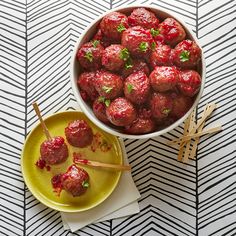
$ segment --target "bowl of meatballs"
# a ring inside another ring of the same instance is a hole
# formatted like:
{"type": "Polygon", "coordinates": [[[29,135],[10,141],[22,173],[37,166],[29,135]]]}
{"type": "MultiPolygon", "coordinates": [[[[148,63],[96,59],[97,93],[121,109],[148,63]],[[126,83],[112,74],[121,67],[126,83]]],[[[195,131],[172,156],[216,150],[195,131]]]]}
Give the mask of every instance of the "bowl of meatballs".
{"type": "Polygon", "coordinates": [[[78,40],[75,46],[71,63],[71,79],[73,91],[81,109],[92,122],[108,133],[125,138],[139,139],[155,137],[168,132],[180,125],[190,114],[197,105],[203,91],[205,80],[205,63],[203,53],[198,41],[194,34],[182,20],[171,12],[159,7],[139,5],[117,8],[107,12],[94,21],[85,31],[78,40]]]}

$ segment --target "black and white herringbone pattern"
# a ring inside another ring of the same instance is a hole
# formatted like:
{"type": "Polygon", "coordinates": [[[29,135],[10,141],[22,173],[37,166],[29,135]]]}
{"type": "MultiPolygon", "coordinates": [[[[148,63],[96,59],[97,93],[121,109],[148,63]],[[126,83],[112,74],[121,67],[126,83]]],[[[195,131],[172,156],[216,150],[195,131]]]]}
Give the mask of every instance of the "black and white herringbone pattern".
{"type": "Polygon", "coordinates": [[[93,235],[97,236],[102,235],[197,235],[201,236],[210,235],[236,235],[236,151],[235,147],[236,135],[236,66],[235,37],[236,13],[235,0],[152,0],[148,1],[142,0],[135,1],[131,0],[76,0],[30,0],[24,1],[0,0],[0,79],[1,145],[0,188],[1,204],[1,228],[0,235],[93,235]],[[35,199],[25,185],[21,175],[20,164],[21,149],[25,138],[36,122],[36,118],[31,106],[32,102],[37,100],[44,116],[58,111],[79,108],[72,92],[69,80],[69,63],[74,44],[87,25],[106,10],[132,3],[142,3],[160,6],[173,11],[184,19],[193,30],[199,39],[205,54],[207,66],[207,75],[204,93],[198,107],[198,115],[202,111],[205,104],[213,101],[219,104],[217,110],[205,124],[209,127],[215,124],[222,124],[225,131],[211,136],[202,138],[197,151],[197,160],[185,165],[176,161],[178,150],[165,144],[168,139],[178,136],[184,129],[180,127],[162,137],[146,140],[125,140],[125,144],[132,170],[132,175],[141,194],[140,204],[141,212],[125,219],[118,219],[95,224],[88,226],[74,234],[64,231],[59,213],[44,206],[35,199]]]}

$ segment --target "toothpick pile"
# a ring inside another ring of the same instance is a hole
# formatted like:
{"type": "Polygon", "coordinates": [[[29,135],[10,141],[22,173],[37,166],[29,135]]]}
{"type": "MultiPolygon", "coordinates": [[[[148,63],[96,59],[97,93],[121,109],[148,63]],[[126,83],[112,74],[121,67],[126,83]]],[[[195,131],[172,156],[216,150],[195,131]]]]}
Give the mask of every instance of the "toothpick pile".
{"type": "Polygon", "coordinates": [[[179,143],[179,151],[177,160],[182,162],[187,163],[189,159],[195,159],[196,152],[198,143],[199,143],[200,137],[201,136],[218,132],[222,130],[222,126],[218,126],[216,127],[203,130],[205,123],[205,122],[210,116],[217,106],[215,103],[211,103],[213,104],[207,104],[204,109],[204,110],[201,115],[201,118],[196,122],[195,123],[196,115],[196,111],[195,109],[185,121],[183,137],[175,139],[167,143],[170,145],[178,145],[179,143]]]}

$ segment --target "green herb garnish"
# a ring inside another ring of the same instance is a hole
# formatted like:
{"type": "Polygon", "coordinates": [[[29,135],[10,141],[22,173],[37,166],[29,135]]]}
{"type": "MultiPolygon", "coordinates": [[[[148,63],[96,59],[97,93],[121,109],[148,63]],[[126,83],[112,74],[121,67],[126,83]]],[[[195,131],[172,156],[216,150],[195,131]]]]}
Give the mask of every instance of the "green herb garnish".
{"type": "Polygon", "coordinates": [[[104,96],[100,96],[98,99],[99,102],[105,102],[105,98],[106,99],[104,96]]]}
{"type": "Polygon", "coordinates": [[[93,60],[93,57],[92,52],[88,52],[90,51],[86,52],[87,53],[83,56],[90,62],[94,61],[93,60]]]}
{"type": "Polygon", "coordinates": [[[93,46],[95,49],[100,42],[99,40],[94,40],[95,41],[92,41],[93,46]]]}
{"type": "Polygon", "coordinates": [[[132,61],[131,58],[128,58],[128,59],[125,64],[125,69],[128,69],[133,67],[132,61]]]}
{"type": "Polygon", "coordinates": [[[105,103],[106,107],[110,107],[109,106],[111,102],[110,99],[106,99],[104,103],[105,103]]]}
{"type": "Polygon", "coordinates": [[[131,93],[133,89],[133,85],[132,84],[128,84],[127,87],[128,93],[131,93]]]}
{"type": "Polygon", "coordinates": [[[89,186],[89,182],[87,181],[83,181],[82,184],[83,188],[88,188],[89,186]]]}
{"type": "Polygon", "coordinates": [[[148,43],[146,42],[141,42],[139,45],[139,47],[140,51],[145,52],[148,50],[148,43]]]}
{"type": "Polygon", "coordinates": [[[156,43],[154,42],[152,42],[151,47],[152,50],[154,51],[156,47],[156,43]]]}
{"type": "Polygon", "coordinates": [[[121,50],[120,55],[120,59],[125,60],[123,61],[127,61],[128,60],[130,56],[129,52],[127,48],[125,48],[121,50]]]}
{"type": "Polygon", "coordinates": [[[179,57],[181,62],[184,62],[189,60],[190,56],[190,51],[185,50],[183,51],[182,51],[179,57]]]}
{"type": "Polygon", "coordinates": [[[122,31],[126,30],[126,29],[123,24],[119,24],[117,27],[117,31],[121,33],[122,31]]]}
{"type": "Polygon", "coordinates": [[[168,115],[170,113],[171,109],[166,108],[162,110],[162,113],[166,115],[168,115]]]}
{"type": "Polygon", "coordinates": [[[111,101],[109,100],[111,99],[107,99],[103,96],[100,96],[98,99],[99,102],[103,103],[108,107],[109,106],[111,101]]]}
{"type": "Polygon", "coordinates": [[[104,93],[110,93],[111,92],[113,88],[111,87],[104,86],[103,85],[102,90],[106,92],[104,93]]]}
{"type": "Polygon", "coordinates": [[[153,37],[158,36],[160,33],[158,29],[151,28],[150,33],[151,33],[153,37]]]}

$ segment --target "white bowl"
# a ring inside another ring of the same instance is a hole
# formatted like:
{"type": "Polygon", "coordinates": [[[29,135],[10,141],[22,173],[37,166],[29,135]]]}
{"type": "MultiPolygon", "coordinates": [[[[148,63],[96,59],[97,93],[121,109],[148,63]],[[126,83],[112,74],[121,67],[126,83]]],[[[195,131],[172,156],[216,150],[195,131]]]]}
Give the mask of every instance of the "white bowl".
{"type": "Polygon", "coordinates": [[[76,55],[77,51],[83,44],[91,39],[95,33],[98,25],[104,16],[111,12],[118,11],[124,13],[130,13],[134,9],[139,7],[143,7],[148,8],[156,14],[159,19],[164,19],[168,17],[174,18],[181,23],[185,30],[188,38],[194,40],[201,49],[201,47],[198,40],[190,28],[186,24],[185,22],[173,13],[164,9],[164,8],[149,5],[145,5],[131,5],[124,7],[115,8],[111,10],[107,11],[90,24],[85,30],[78,40],[74,48],[71,61],[71,77],[72,89],[81,109],[92,122],[105,131],[109,133],[123,138],[138,139],[150,138],[162,135],[172,130],[181,124],[190,114],[197,105],[199,101],[203,91],[205,82],[205,61],[202,48],[201,65],[199,71],[202,78],[202,81],[200,90],[196,97],[194,102],[191,108],[185,115],[169,126],[161,130],[150,133],[137,135],[129,134],[122,133],[119,129],[116,129],[105,124],[96,118],[91,107],[84,102],[81,96],[77,86],[77,80],[79,72],[79,64],[76,59],[76,55]]]}

